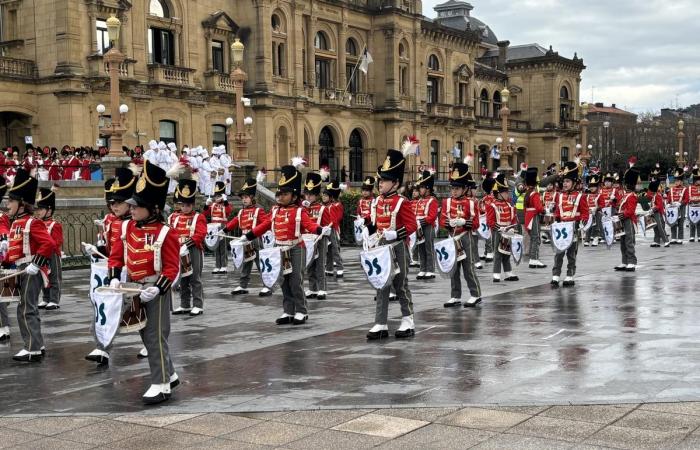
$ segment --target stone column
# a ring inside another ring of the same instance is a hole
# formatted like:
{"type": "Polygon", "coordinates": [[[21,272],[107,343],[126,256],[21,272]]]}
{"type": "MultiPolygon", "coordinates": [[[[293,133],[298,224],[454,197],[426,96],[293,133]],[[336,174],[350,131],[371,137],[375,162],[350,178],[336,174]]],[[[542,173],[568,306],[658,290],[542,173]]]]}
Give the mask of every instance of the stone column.
{"type": "Polygon", "coordinates": [[[338,72],[338,83],[337,88],[343,90],[347,87],[348,80],[351,75],[352,74],[346,73],[346,60],[345,45],[347,38],[347,33],[348,27],[344,20],[342,24],[338,24],[338,36],[337,50],[338,72]]]}
{"type": "Polygon", "coordinates": [[[307,62],[306,64],[307,70],[307,83],[311,86],[315,86],[315,53],[314,40],[315,34],[314,19],[313,15],[307,17],[306,55],[307,62]]]}

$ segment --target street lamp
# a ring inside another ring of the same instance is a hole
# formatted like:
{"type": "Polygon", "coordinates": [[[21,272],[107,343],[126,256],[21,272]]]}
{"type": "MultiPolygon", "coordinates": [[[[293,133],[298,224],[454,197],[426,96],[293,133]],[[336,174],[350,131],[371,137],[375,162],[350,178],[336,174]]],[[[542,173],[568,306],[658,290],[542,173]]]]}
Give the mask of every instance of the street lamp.
{"type": "Polygon", "coordinates": [[[677,163],[679,167],[683,167],[685,164],[685,156],[687,156],[687,152],[684,152],[683,149],[685,135],[683,132],[685,122],[681,119],[677,123],[678,132],[677,136],[678,140],[678,152],[676,153],[677,159],[677,163]]]}
{"type": "MultiPolygon", "coordinates": [[[[121,21],[113,14],[111,17],[106,20],[106,24],[111,45],[110,49],[104,56],[104,60],[107,64],[109,68],[110,82],[110,108],[112,112],[111,123],[108,127],[102,127],[100,131],[102,135],[110,136],[109,157],[120,157],[124,156],[122,150],[123,135],[127,131],[122,122],[126,113],[128,112],[128,108],[125,104],[118,107],[120,94],[119,77],[120,67],[126,58],[120,51],[118,45],[121,25],[121,21]],[[117,109],[120,114],[116,114],[117,109]]],[[[101,103],[96,109],[100,115],[104,113],[106,109],[101,103]]]]}
{"type": "Polygon", "coordinates": [[[581,138],[581,146],[584,150],[584,153],[580,155],[580,159],[586,163],[586,166],[592,156],[589,150],[591,146],[587,145],[588,141],[587,130],[589,123],[587,116],[589,109],[589,104],[585,102],[581,106],[581,118],[580,122],[581,138]]]}
{"type": "MultiPolygon", "coordinates": [[[[502,124],[502,134],[501,141],[496,143],[509,142],[508,135],[508,119],[510,111],[507,107],[510,93],[506,86],[500,91],[501,96],[502,106],[499,112],[502,124]]],[[[513,170],[510,165],[510,156],[512,153],[511,149],[507,146],[501,149],[498,170],[502,172],[505,171],[509,171],[513,170]]]]}
{"type": "MultiPolygon", "coordinates": [[[[234,139],[236,148],[235,158],[237,161],[248,160],[248,150],[247,146],[250,138],[245,128],[244,107],[250,107],[250,99],[243,97],[243,92],[244,84],[247,79],[247,75],[241,68],[243,62],[245,47],[238,37],[230,47],[232,60],[235,68],[231,75],[234,87],[235,98],[236,130],[234,139]]],[[[252,125],[252,118],[250,121],[252,125]]]]}

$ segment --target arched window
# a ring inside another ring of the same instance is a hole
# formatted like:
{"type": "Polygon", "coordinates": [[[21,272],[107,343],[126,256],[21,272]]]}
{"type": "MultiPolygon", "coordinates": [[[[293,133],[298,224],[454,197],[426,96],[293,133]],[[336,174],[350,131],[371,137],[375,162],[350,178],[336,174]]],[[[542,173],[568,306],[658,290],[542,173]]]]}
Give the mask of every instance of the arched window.
{"type": "Polygon", "coordinates": [[[320,32],[317,32],[315,37],[314,44],[315,48],[319,50],[329,50],[328,44],[328,40],[324,32],[318,31],[320,32]]]}
{"type": "Polygon", "coordinates": [[[332,130],[326,126],[321,131],[319,135],[319,167],[327,166],[332,176],[337,177],[338,168],[337,167],[337,161],[335,156],[334,141],[332,130]]]}
{"type": "Polygon", "coordinates": [[[350,181],[358,182],[363,180],[363,147],[362,136],[359,130],[355,128],[352,132],[349,139],[349,145],[350,149],[349,153],[350,159],[349,175],[350,181]]]}
{"type": "Polygon", "coordinates": [[[399,42],[399,57],[403,59],[405,59],[408,57],[406,47],[402,41],[400,44],[399,42]]]}
{"type": "Polygon", "coordinates": [[[226,136],[226,129],[225,125],[220,125],[212,125],[212,145],[217,146],[222,145],[228,148],[226,136]]]}
{"type": "Polygon", "coordinates": [[[438,57],[434,54],[429,55],[428,64],[428,69],[435,71],[439,71],[440,69],[440,65],[438,57]]]}
{"type": "Polygon", "coordinates": [[[356,56],[358,55],[357,45],[354,39],[350,38],[346,41],[346,45],[345,50],[347,55],[356,56]]]}
{"type": "Polygon", "coordinates": [[[177,124],[175,121],[165,120],[161,120],[159,123],[159,140],[165,142],[166,144],[172,142],[177,145],[177,138],[176,134],[177,130],[177,124]]]}
{"type": "Polygon", "coordinates": [[[560,90],[560,98],[563,99],[568,100],[569,98],[569,94],[568,90],[566,86],[562,86],[560,90]]]}
{"type": "Polygon", "coordinates": [[[409,68],[408,45],[406,41],[402,40],[399,44],[398,50],[400,63],[399,70],[399,84],[400,94],[404,96],[410,96],[410,75],[409,68]]]}
{"type": "Polygon", "coordinates": [[[286,161],[290,159],[289,150],[289,138],[287,128],[284,126],[280,126],[277,132],[277,149],[278,161],[286,161]]]}
{"type": "Polygon", "coordinates": [[[273,14],[271,17],[271,22],[272,30],[275,32],[283,32],[282,25],[280,18],[277,14],[273,14]]]}
{"type": "Polygon", "coordinates": [[[501,95],[499,91],[498,90],[494,92],[493,97],[493,110],[492,115],[494,118],[498,118],[500,113],[501,103],[502,105],[501,99],[501,95]]]}
{"type": "Polygon", "coordinates": [[[482,89],[480,97],[480,116],[484,117],[488,117],[489,115],[489,95],[487,90],[486,89],[482,89]]]}
{"type": "Polygon", "coordinates": [[[569,89],[565,86],[560,87],[560,124],[565,125],[567,120],[569,119],[570,111],[570,106],[571,108],[569,97],[569,89]]]}
{"type": "Polygon", "coordinates": [[[158,17],[162,18],[166,18],[170,17],[169,9],[164,1],[160,0],[150,0],[149,10],[149,14],[158,17]]]}

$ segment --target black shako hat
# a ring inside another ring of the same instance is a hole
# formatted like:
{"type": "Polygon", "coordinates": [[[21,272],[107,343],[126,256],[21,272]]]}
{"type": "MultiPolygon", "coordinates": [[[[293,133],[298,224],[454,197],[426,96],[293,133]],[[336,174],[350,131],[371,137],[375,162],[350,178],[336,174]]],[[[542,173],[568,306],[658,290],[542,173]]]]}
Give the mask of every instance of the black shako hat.
{"type": "Polygon", "coordinates": [[[125,202],[136,206],[157,208],[162,211],[165,205],[170,178],[167,177],[166,171],[146,160],[144,164],[142,173],[138,179],[134,192],[131,198],[125,202]]]}
{"type": "Polygon", "coordinates": [[[315,195],[320,195],[322,187],[322,175],[316,172],[309,172],[306,176],[306,180],[304,186],[304,193],[315,195]]]}
{"type": "Polygon", "coordinates": [[[174,193],[174,199],[175,203],[179,203],[194,204],[196,200],[197,184],[197,180],[187,179],[180,179],[174,193]]]}
{"type": "Polygon", "coordinates": [[[243,185],[238,193],[238,196],[247,195],[252,196],[250,197],[255,197],[257,190],[257,183],[256,179],[252,178],[248,178],[243,185]]]}
{"type": "Polygon", "coordinates": [[[383,164],[377,170],[378,177],[385,180],[398,181],[400,185],[403,181],[405,166],[405,157],[401,151],[393,149],[389,149],[383,164]]]}
{"type": "Polygon", "coordinates": [[[45,188],[39,188],[39,195],[36,200],[36,204],[37,208],[44,208],[49,209],[53,212],[55,210],[56,200],[55,191],[51,189],[45,188]]]}
{"type": "Polygon", "coordinates": [[[471,178],[469,172],[469,166],[465,163],[455,162],[452,166],[452,171],[449,177],[450,186],[457,187],[467,187],[471,178]]]}
{"type": "Polygon", "coordinates": [[[301,173],[293,165],[286,165],[281,167],[280,171],[282,175],[278,182],[278,192],[290,192],[298,195],[301,193],[302,183],[301,173]]]}
{"type": "Polygon", "coordinates": [[[35,203],[38,185],[38,180],[30,175],[27,171],[22,168],[19,168],[16,173],[13,185],[8,190],[8,195],[10,199],[18,200],[30,205],[34,205],[35,203]]]}

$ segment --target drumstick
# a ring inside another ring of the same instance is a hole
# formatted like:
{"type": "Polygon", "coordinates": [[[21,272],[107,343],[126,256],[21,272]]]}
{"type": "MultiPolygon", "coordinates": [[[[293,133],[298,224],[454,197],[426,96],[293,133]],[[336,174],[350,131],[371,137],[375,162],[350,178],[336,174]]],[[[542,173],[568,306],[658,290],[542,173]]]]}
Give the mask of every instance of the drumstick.
{"type": "Polygon", "coordinates": [[[103,286],[95,289],[95,292],[100,293],[123,293],[127,294],[131,293],[136,294],[141,294],[143,291],[140,289],[135,288],[117,287],[103,286]]]}
{"type": "MultiPolygon", "coordinates": [[[[102,257],[104,259],[108,259],[107,257],[98,251],[93,251],[92,254],[95,255],[102,257]]],[[[91,244],[84,243],[86,242],[81,242],[81,245],[85,248],[91,244]]]]}
{"type": "Polygon", "coordinates": [[[4,281],[11,278],[21,275],[25,273],[26,273],[26,269],[23,269],[23,270],[13,273],[4,277],[0,278],[0,282],[4,281]]]}

